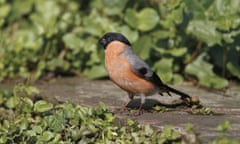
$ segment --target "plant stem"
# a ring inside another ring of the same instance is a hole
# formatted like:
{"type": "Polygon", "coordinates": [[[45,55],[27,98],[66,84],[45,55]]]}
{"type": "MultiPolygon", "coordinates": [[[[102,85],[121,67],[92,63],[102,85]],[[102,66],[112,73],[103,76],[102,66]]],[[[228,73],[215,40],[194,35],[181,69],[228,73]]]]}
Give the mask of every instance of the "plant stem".
{"type": "Polygon", "coordinates": [[[189,59],[188,63],[191,63],[196,57],[199,51],[202,47],[202,41],[198,41],[197,45],[194,51],[191,56],[190,61],[189,59]]]}

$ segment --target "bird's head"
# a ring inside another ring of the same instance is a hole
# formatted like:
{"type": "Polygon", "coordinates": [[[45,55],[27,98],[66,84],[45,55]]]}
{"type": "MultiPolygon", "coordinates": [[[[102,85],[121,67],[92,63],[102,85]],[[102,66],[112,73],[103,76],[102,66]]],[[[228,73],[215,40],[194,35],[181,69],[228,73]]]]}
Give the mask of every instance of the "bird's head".
{"type": "Polygon", "coordinates": [[[127,38],[121,34],[120,33],[112,32],[108,32],[110,33],[106,33],[103,37],[100,38],[98,42],[100,42],[98,43],[104,47],[105,50],[108,45],[109,44],[114,41],[118,41],[122,42],[127,45],[131,46],[131,45],[127,38]]]}

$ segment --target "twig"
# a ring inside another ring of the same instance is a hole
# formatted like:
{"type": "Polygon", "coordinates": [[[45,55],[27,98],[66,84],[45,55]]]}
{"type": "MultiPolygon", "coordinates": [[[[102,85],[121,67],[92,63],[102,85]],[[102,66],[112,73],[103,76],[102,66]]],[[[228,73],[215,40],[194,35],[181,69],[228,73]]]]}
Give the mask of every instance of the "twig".
{"type": "Polygon", "coordinates": [[[202,47],[203,42],[202,41],[198,41],[196,48],[192,54],[190,60],[189,59],[188,63],[191,63],[196,57],[199,51],[202,47]]]}

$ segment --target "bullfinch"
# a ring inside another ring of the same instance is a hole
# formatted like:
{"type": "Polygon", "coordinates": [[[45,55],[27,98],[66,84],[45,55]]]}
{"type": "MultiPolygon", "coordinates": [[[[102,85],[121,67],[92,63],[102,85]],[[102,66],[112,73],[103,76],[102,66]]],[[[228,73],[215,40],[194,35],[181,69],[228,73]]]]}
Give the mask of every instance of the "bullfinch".
{"type": "Polygon", "coordinates": [[[172,92],[181,96],[181,99],[187,101],[191,100],[191,97],[187,94],[173,88],[163,83],[156,73],[151,70],[148,64],[144,62],[141,58],[134,53],[132,49],[131,44],[127,38],[121,34],[113,32],[109,32],[99,39],[99,44],[104,47],[105,57],[105,67],[108,73],[110,78],[115,84],[128,93],[129,100],[128,103],[132,100],[134,96],[141,96],[141,103],[139,107],[139,114],[141,111],[142,106],[145,102],[146,96],[150,96],[158,92],[161,96],[164,93],[171,94],[168,92],[172,92]]]}

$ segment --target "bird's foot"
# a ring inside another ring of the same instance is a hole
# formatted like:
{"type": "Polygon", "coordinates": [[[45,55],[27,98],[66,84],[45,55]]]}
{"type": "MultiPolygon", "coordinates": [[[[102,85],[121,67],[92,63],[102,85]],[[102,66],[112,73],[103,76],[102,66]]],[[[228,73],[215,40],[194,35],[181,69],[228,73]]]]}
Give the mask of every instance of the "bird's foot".
{"type": "Polygon", "coordinates": [[[142,110],[143,103],[141,103],[138,110],[135,114],[137,116],[144,114],[143,113],[143,108],[142,110]]]}

